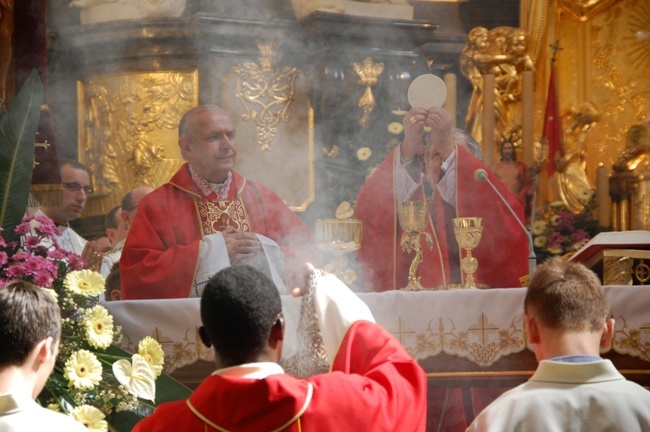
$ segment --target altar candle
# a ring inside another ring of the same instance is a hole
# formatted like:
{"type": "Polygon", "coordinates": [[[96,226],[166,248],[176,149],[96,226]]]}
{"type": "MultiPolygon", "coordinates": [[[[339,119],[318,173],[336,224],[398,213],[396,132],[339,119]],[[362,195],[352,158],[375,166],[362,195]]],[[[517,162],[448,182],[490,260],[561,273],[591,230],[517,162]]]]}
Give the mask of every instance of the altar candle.
{"type": "Polygon", "coordinates": [[[483,123],[482,131],[483,137],[483,162],[488,166],[492,166],[494,159],[494,144],[495,106],[495,76],[492,74],[485,74],[484,78],[483,123]]]}
{"type": "Polygon", "coordinates": [[[445,109],[452,119],[452,127],[457,127],[457,79],[455,74],[451,73],[444,74],[444,81],[446,86],[447,92],[447,97],[444,106],[445,109]]]}
{"type": "Polygon", "coordinates": [[[597,169],[596,184],[597,210],[597,216],[600,227],[609,227],[611,224],[611,215],[610,211],[611,205],[611,201],[609,183],[609,170],[601,164],[597,169]]]}
{"type": "Polygon", "coordinates": [[[522,139],[523,161],[527,166],[532,166],[535,164],[534,157],[534,130],[533,121],[534,115],[533,111],[534,107],[534,75],[533,71],[524,71],[522,78],[522,139]]]}

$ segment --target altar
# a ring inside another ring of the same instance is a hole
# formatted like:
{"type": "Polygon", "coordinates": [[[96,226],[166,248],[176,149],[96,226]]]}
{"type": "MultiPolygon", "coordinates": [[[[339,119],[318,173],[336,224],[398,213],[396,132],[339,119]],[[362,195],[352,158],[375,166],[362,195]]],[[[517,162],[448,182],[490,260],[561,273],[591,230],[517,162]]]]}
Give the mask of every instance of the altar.
{"type": "MultiPolygon", "coordinates": [[[[527,343],[523,320],[524,288],[507,289],[413,292],[391,291],[380,293],[359,293],[359,297],[368,305],[377,321],[397,337],[427,373],[429,389],[427,430],[462,431],[480,410],[505,390],[526,381],[532,374],[537,364],[531,346],[527,343]]],[[[200,325],[199,299],[174,299],[109,302],[106,306],[115,319],[115,324],[123,326],[123,347],[130,351],[137,350],[137,342],[145,336],[152,336],[162,344],[165,355],[165,372],[194,389],[213,369],[212,350],[202,346],[197,330],[200,325]]],[[[650,286],[606,286],[606,291],[616,323],[613,343],[603,352],[603,356],[610,359],[627,378],[646,386],[650,385],[650,315],[646,312],[650,300],[650,286]]],[[[282,362],[289,360],[296,352],[297,329],[300,310],[300,299],[282,295],[286,331],[282,362]]]]}

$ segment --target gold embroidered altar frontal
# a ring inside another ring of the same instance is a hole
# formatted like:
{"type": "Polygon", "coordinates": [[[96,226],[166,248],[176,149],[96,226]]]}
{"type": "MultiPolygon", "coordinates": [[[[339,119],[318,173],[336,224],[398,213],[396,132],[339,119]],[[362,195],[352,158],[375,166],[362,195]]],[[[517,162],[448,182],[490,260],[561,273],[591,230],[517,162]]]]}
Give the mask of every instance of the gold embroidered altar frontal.
{"type": "MultiPolygon", "coordinates": [[[[461,377],[471,374],[495,372],[521,377],[536,368],[531,346],[527,344],[523,320],[523,301],[526,290],[522,288],[508,289],[423,292],[390,291],[379,293],[360,293],[359,297],[368,305],[377,321],[399,339],[430,376],[461,377]],[[526,361],[521,365],[513,359],[524,357],[526,361]]],[[[176,299],[170,300],[120,301],[105,304],[117,323],[123,327],[123,347],[130,351],[138,350],[136,341],[151,335],[162,344],[165,355],[165,372],[173,375],[178,369],[185,368],[184,378],[196,383],[212,372],[213,352],[201,344],[198,334],[200,324],[199,299],[176,299]],[[204,364],[193,371],[193,365],[198,362],[204,364]]],[[[605,288],[611,307],[611,314],[616,319],[615,334],[612,346],[602,352],[616,363],[624,358],[624,366],[633,375],[650,377],[650,316],[647,312],[647,306],[650,302],[650,286],[609,286],[605,288]]],[[[289,296],[282,296],[286,330],[282,361],[286,361],[296,353],[297,329],[300,311],[300,300],[289,296]]]]}

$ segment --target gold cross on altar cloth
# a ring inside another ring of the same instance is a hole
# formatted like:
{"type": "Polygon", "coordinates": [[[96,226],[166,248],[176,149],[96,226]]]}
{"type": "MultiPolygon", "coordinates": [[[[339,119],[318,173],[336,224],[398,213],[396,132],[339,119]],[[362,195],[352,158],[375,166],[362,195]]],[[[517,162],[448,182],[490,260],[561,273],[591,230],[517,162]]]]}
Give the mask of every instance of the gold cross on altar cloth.
{"type": "Polygon", "coordinates": [[[469,327],[468,332],[470,333],[479,334],[480,341],[483,346],[485,343],[487,333],[487,335],[496,333],[500,328],[495,324],[489,323],[489,318],[485,313],[481,313],[477,323],[469,327]]]}
{"type": "Polygon", "coordinates": [[[401,316],[398,319],[398,329],[397,334],[395,334],[399,341],[404,345],[404,342],[402,338],[403,335],[409,335],[413,336],[417,333],[411,329],[407,326],[404,326],[404,327],[408,329],[409,330],[403,330],[403,328],[404,321],[401,316]]]}

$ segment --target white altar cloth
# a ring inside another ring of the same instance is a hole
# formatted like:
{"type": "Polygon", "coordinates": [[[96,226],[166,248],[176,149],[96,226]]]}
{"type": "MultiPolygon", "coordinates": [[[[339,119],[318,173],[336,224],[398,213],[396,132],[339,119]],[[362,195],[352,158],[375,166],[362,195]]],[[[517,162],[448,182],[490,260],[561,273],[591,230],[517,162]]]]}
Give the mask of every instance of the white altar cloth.
{"type": "MultiPolygon", "coordinates": [[[[394,334],[414,357],[420,361],[443,353],[465,359],[476,365],[476,370],[486,369],[506,356],[533,348],[528,346],[523,326],[523,304],[526,288],[413,292],[391,291],[380,293],[358,293],[359,297],[368,305],[378,323],[394,334]]],[[[106,302],[105,306],[123,329],[123,348],[131,352],[137,350],[137,342],[145,336],[152,336],[162,344],[165,355],[165,373],[172,373],[178,368],[190,365],[200,360],[211,362],[213,357],[212,351],[203,346],[197,333],[200,325],[199,299],[174,299],[106,302]]],[[[605,288],[616,323],[614,340],[609,350],[650,362],[650,286],[611,286],[605,288]]],[[[283,361],[291,357],[296,353],[296,333],[300,309],[300,299],[282,295],[286,328],[283,361]]],[[[643,369],[650,369],[649,363],[643,369]]]]}

